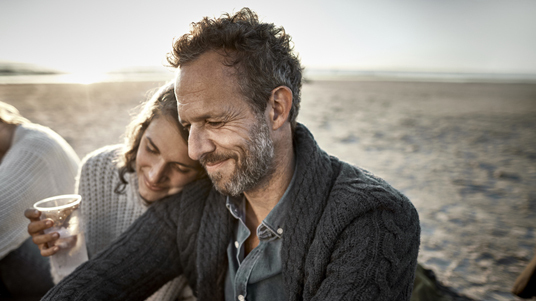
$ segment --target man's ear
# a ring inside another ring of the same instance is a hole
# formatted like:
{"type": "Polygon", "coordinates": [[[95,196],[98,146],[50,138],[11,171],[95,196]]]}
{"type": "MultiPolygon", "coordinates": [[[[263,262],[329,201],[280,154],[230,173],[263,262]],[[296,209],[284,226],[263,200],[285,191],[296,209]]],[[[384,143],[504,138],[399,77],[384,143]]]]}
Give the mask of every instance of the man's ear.
{"type": "Polygon", "coordinates": [[[292,104],[293,97],[292,92],[288,87],[284,86],[280,86],[272,90],[268,105],[270,122],[273,130],[279,129],[288,119],[292,104]]]}

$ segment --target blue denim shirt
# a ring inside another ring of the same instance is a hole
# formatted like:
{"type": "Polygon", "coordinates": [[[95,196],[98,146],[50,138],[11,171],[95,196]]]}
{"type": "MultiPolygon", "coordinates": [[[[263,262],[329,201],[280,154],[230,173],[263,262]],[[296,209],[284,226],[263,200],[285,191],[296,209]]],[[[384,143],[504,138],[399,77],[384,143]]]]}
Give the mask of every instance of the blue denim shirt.
{"type": "Polygon", "coordinates": [[[284,229],[283,221],[288,207],[286,200],[288,193],[293,185],[296,172],[296,168],[292,180],[284,194],[277,204],[257,228],[257,235],[260,241],[258,246],[245,256],[244,243],[251,234],[245,223],[245,212],[246,201],[245,197],[227,197],[226,206],[233,216],[238,220],[234,238],[230,241],[227,251],[229,266],[225,283],[225,301],[260,300],[287,300],[283,284],[282,273],[282,264],[280,254],[284,229]]]}

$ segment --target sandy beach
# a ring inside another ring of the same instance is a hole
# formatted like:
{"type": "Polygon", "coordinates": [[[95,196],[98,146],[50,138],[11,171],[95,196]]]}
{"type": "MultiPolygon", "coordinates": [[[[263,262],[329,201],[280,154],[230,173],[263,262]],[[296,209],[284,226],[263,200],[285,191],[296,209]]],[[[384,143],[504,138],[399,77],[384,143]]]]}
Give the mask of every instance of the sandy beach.
{"type": "MultiPolygon", "coordinates": [[[[534,255],[536,240],[536,84],[408,82],[365,81],[312,81],[303,85],[302,103],[298,121],[308,126],[324,150],[346,161],[366,169],[383,178],[410,198],[420,213],[422,231],[419,261],[426,267],[433,270],[441,282],[476,300],[518,300],[508,292],[518,274],[534,255]]],[[[158,87],[161,82],[126,82],[122,83],[70,84],[30,84],[0,85],[0,100],[14,105],[26,117],[34,122],[48,126],[64,137],[73,147],[80,157],[104,145],[120,143],[132,110],[145,99],[148,90],[158,87]]]]}

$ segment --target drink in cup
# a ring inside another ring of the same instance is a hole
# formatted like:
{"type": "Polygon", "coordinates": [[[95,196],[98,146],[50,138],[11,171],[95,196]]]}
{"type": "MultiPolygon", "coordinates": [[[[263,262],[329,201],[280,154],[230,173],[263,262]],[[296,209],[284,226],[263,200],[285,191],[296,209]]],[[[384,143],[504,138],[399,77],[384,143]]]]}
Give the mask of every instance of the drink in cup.
{"type": "Polygon", "coordinates": [[[59,246],[59,251],[51,257],[51,266],[53,271],[60,279],[68,275],[79,265],[88,260],[86,245],[82,227],[81,216],[79,210],[81,199],[81,195],[60,195],[44,199],[34,204],[34,208],[41,212],[41,220],[46,219],[52,219],[54,223],[53,227],[46,229],[44,233],[58,232],[60,236],[56,241],[49,243],[49,247],[55,246],[59,246]]]}

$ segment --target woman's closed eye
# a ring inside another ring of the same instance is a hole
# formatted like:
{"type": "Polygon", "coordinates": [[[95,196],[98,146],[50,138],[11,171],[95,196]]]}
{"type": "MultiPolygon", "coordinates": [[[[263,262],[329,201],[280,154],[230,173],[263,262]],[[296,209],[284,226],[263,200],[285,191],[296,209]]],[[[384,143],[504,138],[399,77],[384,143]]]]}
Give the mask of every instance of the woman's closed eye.
{"type": "Polygon", "coordinates": [[[182,166],[181,164],[176,163],[174,164],[173,165],[174,169],[179,172],[185,174],[189,173],[192,169],[182,166]]]}
{"type": "Polygon", "coordinates": [[[158,151],[157,150],[152,148],[148,145],[146,145],[146,150],[150,153],[154,154],[158,154],[158,151]]]}
{"type": "Polygon", "coordinates": [[[159,150],[154,143],[150,137],[146,137],[145,144],[145,149],[150,153],[155,154],[159,154],[160,152],[159,150]]]}

